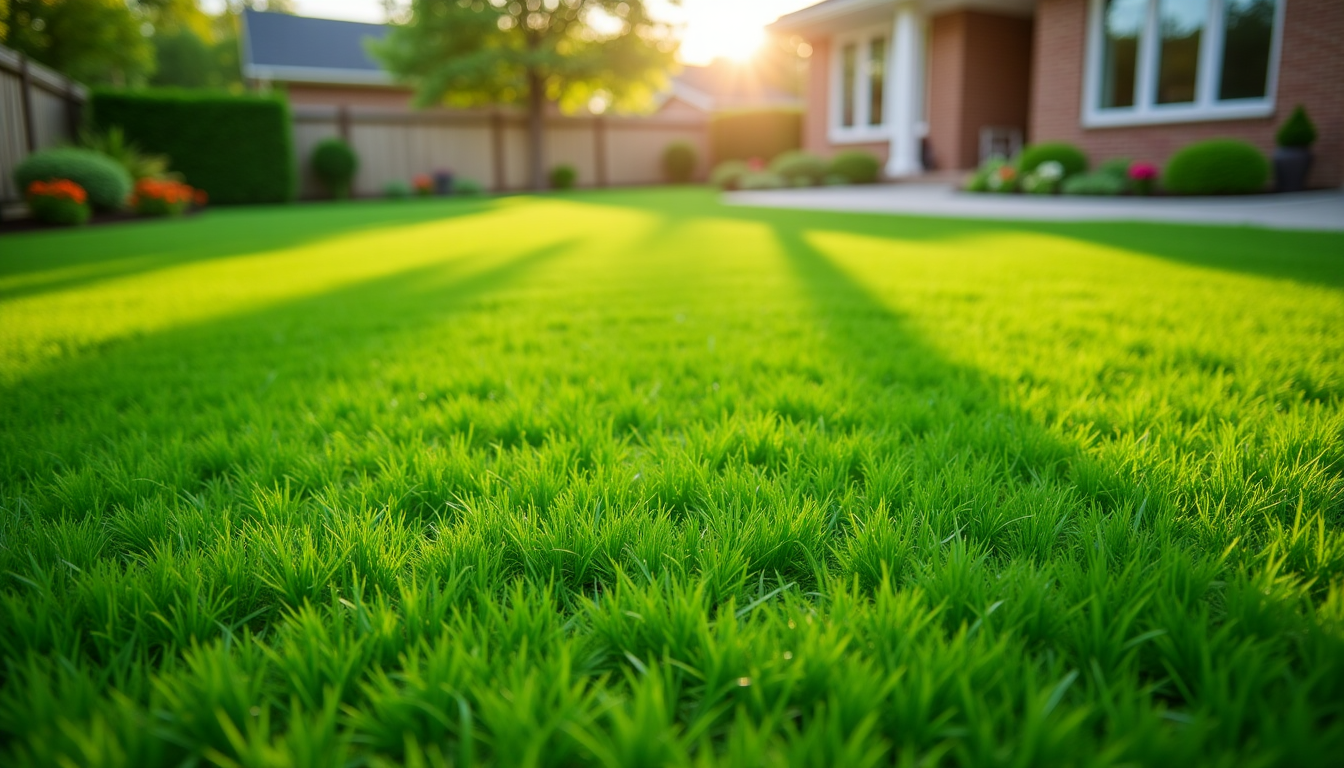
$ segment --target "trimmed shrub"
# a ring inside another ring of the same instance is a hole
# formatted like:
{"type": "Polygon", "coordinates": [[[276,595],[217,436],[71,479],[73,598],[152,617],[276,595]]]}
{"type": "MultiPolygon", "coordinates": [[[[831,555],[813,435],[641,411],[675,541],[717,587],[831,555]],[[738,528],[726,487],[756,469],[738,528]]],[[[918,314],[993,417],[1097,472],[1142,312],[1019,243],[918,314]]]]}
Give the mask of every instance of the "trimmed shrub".
{"type": "Polygon", "coordinates": [[[173,169],[195,188],[206,190],[212,202],[228,204],[284,202],[293,199],[296,189],[296,173],[288,107],[282,98],[233,95],[165,89],[144,91],[94,91],[89,103],[91,129],[102,133],[120,125],[126,139],[145,152],[168,156],[173,169]]]}
{"type": "Polygon", "coordinates": [[[1126,181],[1112,173],[1099,171],[1069,177],[1063,181],[1062,192],[1066,195],[1093,196],[1115,196],[1123,194],[1126,190],[1126,181]]]}
{"type": "Polygon", "coordinates": [[[780,175],[769,171],[761,171],[759,172],[749,172],[741,177],[739,184],[740,190],[772,190],[785,188],[790,185],[787,179],[780,175]]]}
{"type": "Polygon", "coordinates": [[[711,118],[709,126],[710,153],[714,163],[719,164],[731,160],[749,160],[753,158],[773,158],[784,152],[801,148],[803,117],[800,109],[766,109],[758,110],[718,113],[711,118]]]}
{"type": "Polygon", "coordinates": [[[34,218],[44,223],[62,226],[77,226],[86,223],[90,215],[86,191],[76,183],[67,179],[58,179],[48,181],[40,180],[32,182],[27,188],[26,199],[34,218]]]}
{"type": "Polygon", "coordinates": [[[1124,180],[1128,180],[1129,176],[1129,171],[1132,161],[1127,158],[1114,158],[1101,163],[1098,168],[1097,172],[1111,175],[1124,180]]]}
{"type": "Polygon", "coordinates": [[[731,160],[719,164],[711,173],[710,182],[722,190],[729,191],[739,189],[741,185],[741,181],[744,176],[751,172],[751,167],[747,162],[740,160],[731,160]]]}
{"type": "Polygon", "coordinates": [[[826,161],[819,156],[799,150],[789,150],[778,155],[770,164],[769,171],[783,178],[791,186],[813,186],[820,185],[827,174],[828,169],[826,161]]]}
{"type": "Polygon", "coordinates": [[[1306,113],[1304,106],[1298,105],[1278,131],[1276,135],[1276,142],[1278,146],[1288,148],[1310,147],[1317,140],[1317,129],[1306,113]]]}
{"type": "Polygon", "coordinates": [[[483,194],[485,190],[483,185],[478,181],[468,178],[455,178],[452,185],[452,193],[456,195],[469,196],[474,196],[483,194]]]}
{"type": "Polygon", "coordinates": [[[849,184],[862,184],[875,183],[879,178],[881,170],[881,161],[871,153],[859,150],[847,150],[836,154],[832,159],[828,171],[830,175],[844,178],[849,184]]]}
{"type": "Polygon", "coordinates": [[[685,184],[693,180],[698,162],[698,154],[694,145],[685,141],[678,141],[670,144],[664,150],[662,161],[665,180],[673,184],[685,184]]]}
{"type": "Polygon", "coordinates": [[[63,179],[72,181],[84,190],[92,207],[99,210],[118,210],[124,206],[132,190],[133,181],[129,173],[113,159],[92,150],[76,148],[56,148],[33,153],[20,162],[13,173],[17,188],[26,190],[36,181],[50,182],[63,179]]]}
{"type": "Polygon", "coordinates": [[[1269,163],[1263,154],[1248,142],[1232,139],[1214,139],[1189,145],[1176,153],[1167,164],[1162,181],[1166,189],[1177,194],[1196,195],[1245,194],[1262,191],[1269,178],[1269,163]]]}
{"type": "Polygon", "coordinates": [[[410,197],[412,193],[411,186],[402,180],[393,180],[386,183],[383,188],[384,197],[391,199],[405,199],[410,197]]]}
{"type": "Polygon", "coordinates": [[[315,146],[310,159],[310,164],[314,174],[322,185],[338,200],[350,197],[353,182],[358,169],[358,158],[353,149],[344,141],[338,138],[329,138],[321,141],[315,146]]]}
{"type": "Polygon", "coordinates": [[[573,166],[563,164],[554,167],[550,173],[549,179],[551,188],[557,190],[567,190],[571,189],[575,186],[577,179],[577,171],[573,166]]]}
{"type": "Polygon", "coordinates": [[[1089,162],[1085,153],[1074,145],[1063,142],[1046,142],[1028,146],[1024,148],[1018,158],[1016,165],[1019,171],[1025,174],[1033,173],[1040,164],[1051,161],[1058,162],[1063,168],[1065,179],[1088,171],[1089,162]]]}

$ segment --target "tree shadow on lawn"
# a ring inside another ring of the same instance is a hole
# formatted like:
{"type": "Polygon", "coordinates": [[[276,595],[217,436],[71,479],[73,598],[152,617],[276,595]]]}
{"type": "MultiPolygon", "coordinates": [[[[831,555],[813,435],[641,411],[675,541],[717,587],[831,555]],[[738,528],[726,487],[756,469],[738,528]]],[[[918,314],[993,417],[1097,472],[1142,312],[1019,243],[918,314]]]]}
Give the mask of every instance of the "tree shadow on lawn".
{"type": "Polygon", "coordinates": [[[148,220],[111,227],[36,232],[5,236],[0,242],[0,301],[69,289],[185,264],[289,248],[358,232],[397,227],[478,213],[494,208],[496,201],[486,199],[303,204],[211,209],[193,217],[179,220],[148,220]]]}

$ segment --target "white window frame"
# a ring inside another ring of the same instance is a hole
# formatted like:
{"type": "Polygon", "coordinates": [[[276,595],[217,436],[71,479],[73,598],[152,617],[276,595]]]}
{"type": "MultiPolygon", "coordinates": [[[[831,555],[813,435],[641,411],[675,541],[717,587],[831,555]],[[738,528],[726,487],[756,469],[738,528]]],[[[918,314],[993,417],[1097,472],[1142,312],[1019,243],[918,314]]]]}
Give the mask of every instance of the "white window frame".
{"type": "Polygon", "coordinates": [[[889,140],[891,133],[891,105],[893,54],[892,23],[886,23],[852,30],[833,37],[830,57],[828,139],[833,144],[882,142],[889,140]],[[870,109],[871,41],[878,36],[885,40],[885,82],[883,98],[883,123],[876,125],[869,125],[870,109]],[[855,89],[855,126],[842,126],[843,62],[843,49],[850,44],[856,45],[857,53],[855,89]]]}
{"type": "Polygon", "coordinates": [[[1082,116],[1083,128],[1097,128],[1259,118],[1273,115],[1275,108],[1285,8],[1289,0],[1278,0],[1272,36],[1265,98],[1218,101],[1217,95],[1224,43],[1224,0],[1209,0],[1208,16],[1202,37],[1194,103],[1156,105],[1155,81],[1159,64],[1159,0],[1149,0],[1144,28],[1140,35],[1137,62],[1135,103],[1133,107],[1101,108],[1099,102],[1103,64],[1104,29],[1103,20],[1104,0],[1090,0],[1082,116]]]}

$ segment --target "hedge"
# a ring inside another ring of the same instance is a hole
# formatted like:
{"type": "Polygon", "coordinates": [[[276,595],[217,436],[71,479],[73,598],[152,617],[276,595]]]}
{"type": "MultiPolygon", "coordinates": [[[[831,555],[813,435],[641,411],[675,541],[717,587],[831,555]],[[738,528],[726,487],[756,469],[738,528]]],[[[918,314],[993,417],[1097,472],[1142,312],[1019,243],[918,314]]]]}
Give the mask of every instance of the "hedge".
{"type": "Polygon", "coordinates": [[[1163,185],[1168,191],[1178,194],[1197,195],[1248,194],[1263,191],[1270,174],[1269,162],[1256,147],[1244,141],[1233,139],[1212,139],[1189,145],[1180,150],[1169,160],[1163,175],[1163,185]]]}
{"type": "Polygon", "coordinates": [[[145,151],[169,156],[172,170],[182,174],[188,184],[206,191],[212,204],[274,203],[292,200],[298,186],[288,107],[284,100],[274,97],[241,96],[162,89],[137,91],[94,91],[89,102],[89,120],[94,131],[105,131],[119,125],[127,138],[145,151]]]}
{"type": "Polygon", "coordinates": [[[711,118],[709,128],[711,157],[714,166],[729,160],[750,160],[756,158],[768,162],[785,151],[800,149],[802,142],[803,113],[797,109],[764,109],[758,110],[718,113],[711,118]]]}

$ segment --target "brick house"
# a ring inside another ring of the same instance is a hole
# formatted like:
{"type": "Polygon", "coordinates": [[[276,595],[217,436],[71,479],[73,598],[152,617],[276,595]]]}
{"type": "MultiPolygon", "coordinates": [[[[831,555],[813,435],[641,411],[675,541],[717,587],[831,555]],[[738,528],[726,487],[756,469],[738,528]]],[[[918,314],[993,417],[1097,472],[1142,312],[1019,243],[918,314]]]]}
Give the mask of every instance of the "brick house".
{"type": "Polygon", "coordinates": [[[883,156],[889,177],[909,176],[931,169],[971,169],[989,154],[1010,152],[1024,142],[1062,140],[1078,144],[1096,161],[1117,157],[1163,162],[1182,145],[1209,137],[1238,137],[1272,153],[1276,128],[1296,105],[1304,105],[1320,131],[1310,185],[1324,187],[1344,185],[1344,0],[826,0],[778,19],[771,32],[803,38],[812,49],[805,137],[806,149],[823,154],[857,146],[883,156]]]}

